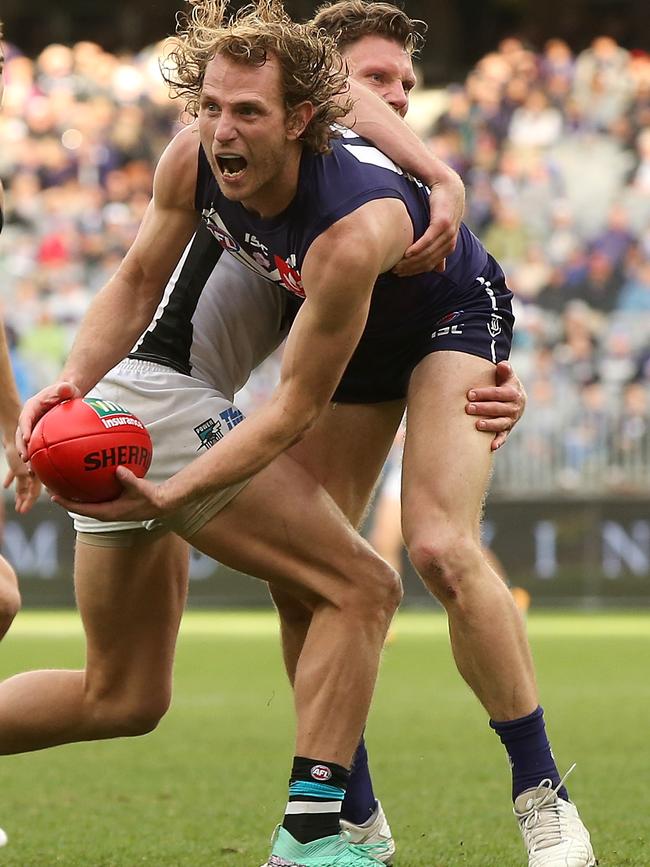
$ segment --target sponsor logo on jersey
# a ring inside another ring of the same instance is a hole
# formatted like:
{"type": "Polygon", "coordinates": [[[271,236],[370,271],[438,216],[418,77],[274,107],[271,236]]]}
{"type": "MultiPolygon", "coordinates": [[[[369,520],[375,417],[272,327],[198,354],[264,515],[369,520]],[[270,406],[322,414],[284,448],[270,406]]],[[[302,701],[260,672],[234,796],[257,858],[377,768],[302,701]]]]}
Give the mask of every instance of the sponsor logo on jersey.
{"type": "Polygon", "coordinates": [[[227,424],[228,430],[232,430],[237,425],[244,420],[244,415],[240,410],[233,406],[219,414],[219,417],[227,424]]]}
{"type": "Polygon", "coordinates": [[[501,332],[501,321],[502,317],[498,314],[492,312],[490,320],[487,324],[487,328],[492,338],[496,338],[501,332]]]}
{"type": "Polygon", "coordinates": [[[138,465],[148,468],[151,458],[151,454],[148,448],[142,446],[130,445],[122,445],[95,451],[89,453],[84,456],[84,467],[85,471],[92,471],[101,469],[110,466],[116,466],[125,464],[138,465]]]}
{"type": "MultiPolygon", "coordinates": [[[[280,276],[280,281],[286,289],[299,297],[304,298],[305,293],[300,273],[288,262],[276,254],[274,257],[274,262],[280,276]]],[[[295,260],[295,254],[289,258],[295,260]]]]}
{"type": "Polygon", "coordinates": [[[312,778],[320,782],[326,782],[332,778],[332,771],[328,766],[324,765],[314,765],[310,770],[310,774],[312,778]]]}
{"type": "Polygon", "coordinates": [[[194,430],[200,440],[200,444],[197,449],[198,451],[204,448],[208,449],[215,445],[220,440],[225,436],[222,430],[222,425],[220,420],[215,421],[211,417],[194,428],[194,430]]]}
{"type": "Polygon", "coordinates": [[[431,335],[431,339],[449,335],[462,335],[463,331],[461,327],[463,323],[450,325],[453,321],[463,314],[463,310],[451,312],[445,315],[435,323],[434,330],[431,335]]]}
{"type": "Polygon", "coordinates": [[[274,284],[283,285],[280,280],[280,275],[271,263],[268,248],[253,235],[246,233],[244,241],[245,246],[241,246],[230,233],[224,222],[216,210],[212,209],[203,209],[203,217],[209,230],[224,248],[240,262],[251,270],[274,284]]]}

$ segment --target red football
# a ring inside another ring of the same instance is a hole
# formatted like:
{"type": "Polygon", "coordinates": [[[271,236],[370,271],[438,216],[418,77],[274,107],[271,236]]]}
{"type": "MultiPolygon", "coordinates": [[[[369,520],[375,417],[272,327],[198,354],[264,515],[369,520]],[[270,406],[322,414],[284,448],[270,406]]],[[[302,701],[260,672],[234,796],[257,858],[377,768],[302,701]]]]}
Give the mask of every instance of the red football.
{"type": "Polygon", "coordinates": [[[123,490],[115,475],[117,465],[123,465],[142,478],[149,468],[153,451],[150,436],[143,423],[134,415],[114,402],[95,398],[68,400],[53,407],[36,424],[29,442],[29,458],[34,471],[49,490],[66,498],[82,502],[104,502],[117,498],[123,490]]]}

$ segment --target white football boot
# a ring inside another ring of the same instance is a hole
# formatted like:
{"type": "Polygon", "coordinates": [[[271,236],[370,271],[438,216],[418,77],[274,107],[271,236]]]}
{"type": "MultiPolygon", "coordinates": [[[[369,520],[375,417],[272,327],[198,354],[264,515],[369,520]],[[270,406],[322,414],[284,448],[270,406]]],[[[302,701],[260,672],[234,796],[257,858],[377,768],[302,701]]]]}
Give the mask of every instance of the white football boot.
{"type": "Polygon", "coordinates": [[[583,823],[574,804],[559,797],[557,792],[575,765],[573,765],[554,789],[551,779],[545,779],[535,788],[531,788],[523,792],[516,798],[513,812],[517,818],[528,854],[528,867],[594,867],[598,863],[593,852],[589,833],[583,823]]]}
{"type": "Polygon", "coordinates": [[[362,825],[356,825],[343,819],[339,820],[342,830],[348,833],[351,844],[386,844],[386,850],[374,856],[384,863],[390,865],[395,854],[396,848],[392,833],[380,801],[378,801],[375,811],[367,822],[362,825]]]}

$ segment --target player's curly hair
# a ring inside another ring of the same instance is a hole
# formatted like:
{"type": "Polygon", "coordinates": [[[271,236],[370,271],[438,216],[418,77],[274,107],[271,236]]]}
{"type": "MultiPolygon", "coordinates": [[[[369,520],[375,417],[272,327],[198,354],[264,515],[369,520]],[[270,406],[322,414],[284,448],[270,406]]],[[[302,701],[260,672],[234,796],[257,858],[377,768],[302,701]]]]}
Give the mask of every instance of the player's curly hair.
{"type": "Polygon", "coordinates": [[[228,17],[228,0],[188,0],[191,8],[177,17],[177,31],[169,53],[162,65],[162,73],[174,96],[185,98],[187,112],[196,117],[207,64],[219,54],[246,65],[263,65],[270,54],[278,59],[281,71],[285,105],[288,115],[302,102],[309,101],[314,107],[314,116],[301,136],[305,145],[315,152],[326,153],[329,149],[329,140],[335,135],[330,126],[352,110],[352,101],[346,96],[348,89],[346,68],[333,39],[318,30],[312,23],[300,24],[293,22],[284,10],[281,0],[259,0],[228,17]]]}
{"type": "Polygon", "coordinates": [[[334,0],[319,7],[311,22],[335,40],[340,51],[365,36],[372,35],[382,36],[396,41],[412,56],[416,55],[424,44],[427,27],[426,22],[416,19],[412,19],[401,9],[388,2],[371,2],[371,0],[334,0]]]}
{"type": "Polygon", "coordinates": [[[0,22],[0,39],[2,39],[4,34],[3,27],[3,23],[1,19],[0,22]]]}

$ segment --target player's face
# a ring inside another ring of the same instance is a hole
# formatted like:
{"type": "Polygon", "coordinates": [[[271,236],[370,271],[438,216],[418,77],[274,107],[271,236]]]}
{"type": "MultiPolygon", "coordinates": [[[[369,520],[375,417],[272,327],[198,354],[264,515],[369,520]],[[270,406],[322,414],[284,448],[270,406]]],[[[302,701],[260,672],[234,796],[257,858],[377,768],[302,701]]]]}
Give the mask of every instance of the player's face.
{"type": "Polygon", "coordinates": [[[416,82],[411,57],[395,40],[376,35],[367,35],[345,48],[343,54],[348,63],[352,77],[373,90],[402,117],[406,115],[409,105],[409,95],[416,82]]]}
{"type": "Polygon", "coordinates": [[[201,141],[221,191],[228,199],[241,202],[244,206],[265,216],[277,214],[287,206],[295,193],[301,149],[296,140],[304,128],[288,118],[283,99],[279,65],[272,56],[261,66],[248,66],[219,55],[207,66],[199,109],[199,125],[201,141]]]}

